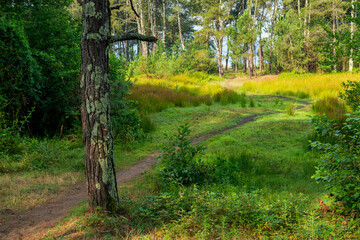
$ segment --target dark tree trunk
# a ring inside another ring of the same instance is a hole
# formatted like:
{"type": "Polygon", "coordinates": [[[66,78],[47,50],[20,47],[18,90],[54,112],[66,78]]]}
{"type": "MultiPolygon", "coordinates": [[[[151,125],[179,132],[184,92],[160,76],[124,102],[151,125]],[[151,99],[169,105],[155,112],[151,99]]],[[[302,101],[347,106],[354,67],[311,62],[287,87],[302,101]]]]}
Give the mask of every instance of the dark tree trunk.
{"type": "Polygon", "coordinates": [[[81,109],[84,147],[85,175],[86,173],[89,207],[94,212],[98,206],[105,210],[112,211],[119,209],[119,202],[113,156],[113,142],[112,129],[110,115],[110,95],[109,68],[108,64],[109,58],[110,24],[110,10],[108,0],[101,0],[95,1],[83,0],[83,15],[81,45],[81,79],[82,105],[81,109]]]}

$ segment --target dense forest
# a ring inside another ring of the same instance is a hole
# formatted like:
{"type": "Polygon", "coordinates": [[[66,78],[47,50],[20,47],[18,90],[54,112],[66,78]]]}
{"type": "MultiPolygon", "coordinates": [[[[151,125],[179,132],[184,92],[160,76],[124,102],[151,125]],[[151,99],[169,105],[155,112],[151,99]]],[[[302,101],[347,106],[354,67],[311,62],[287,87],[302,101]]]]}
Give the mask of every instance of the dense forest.
{"type": "Polygon", "coordinates": [[[360,239],[360,167],[359,163],[360,93],[360,2],[352,0],[69,0],[0,0],[0,239],[297,239],[360,239]]]}

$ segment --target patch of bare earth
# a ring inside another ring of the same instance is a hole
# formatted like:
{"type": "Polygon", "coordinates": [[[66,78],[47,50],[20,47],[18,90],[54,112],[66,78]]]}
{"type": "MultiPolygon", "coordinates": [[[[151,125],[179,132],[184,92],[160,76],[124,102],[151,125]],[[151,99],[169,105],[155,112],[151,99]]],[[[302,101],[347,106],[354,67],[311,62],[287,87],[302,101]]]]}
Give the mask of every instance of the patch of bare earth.
{"type": "Polygon", "coordinates": [[[265,76],[254,77],[250,79],[249,77],[237,77],[229,79],[225,79],[224,81],[219,82],[220,85],[226,88],[230,89],[234,89],[238,88],[242,86],[244,82],[250,81],[254,81],[258,82],[263,81],[269,81],[277,79],[279,77],[276,75],[263,75],[265,76]]]}

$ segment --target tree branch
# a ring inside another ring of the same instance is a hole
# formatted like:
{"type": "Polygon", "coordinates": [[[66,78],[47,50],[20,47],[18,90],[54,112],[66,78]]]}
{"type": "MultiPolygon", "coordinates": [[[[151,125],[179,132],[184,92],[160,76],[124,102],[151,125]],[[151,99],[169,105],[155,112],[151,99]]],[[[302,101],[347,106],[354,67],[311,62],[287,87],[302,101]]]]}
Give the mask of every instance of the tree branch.
{"type": "Polygon", "coordinates": [[[148,36],[142,35],[138,33],[127,33],[122,35],[112,36],[110,40],[111,43],[122,41],[131,40],[137,40],[149,42],[157,42],[158,40],[157,38],[152,36],[148,36]]]}
{"type": "Polygon", "coordinates": [[[119,4],[117,5],[113,5],[115,6],[110,7],[110,10],[118,10],[124,5],[119,4]]]}
{"type": "Polygon", "coordinates": [[[133,2],[134,1],[130,0],[131,7],[133,11],[138,18],[140,18],[140,17],[136,11],[134,7],[133,2]]]}

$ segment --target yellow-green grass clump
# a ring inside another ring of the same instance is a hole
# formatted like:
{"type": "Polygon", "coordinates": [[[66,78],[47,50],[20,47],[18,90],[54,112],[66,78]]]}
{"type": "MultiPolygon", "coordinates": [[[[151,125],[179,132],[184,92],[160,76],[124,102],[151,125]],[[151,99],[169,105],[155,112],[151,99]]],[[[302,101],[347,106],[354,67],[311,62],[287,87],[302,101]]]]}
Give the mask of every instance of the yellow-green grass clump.
{"type": "Polygon", "coordinates": [[[144,76],[142,76],[134,80],[134,85],[131,89],[128,99],[138,101],[140,110],[143,113],[148,113],[159,112],[172,107],[185,107],[198,106],[202,104],[211,105],[215,102],[217,102],[223,105],[232,104],[239,102],[242,106],[246,106],[246,98],[245,94],[239,94],[231,90],[229,90],[217,84],[211,83],[202,83],[199,79],[193,78],[188,78],[184,75],[165,78],[151,78],[144,76]]]}
{"type": "Polygon", "coordinates": [[[286,73],[282,74],[276,79],[265,81],[248,81],[243,84],[242,90],[244,91],[261,93],[272,94],[284,95],[289,96],[294,96],[300,98],[304,98],[323,99],[329,97],[337,97],[342,88],[342,82],[345,82],[349,80],[360,80],[360,73],[343,73],[321,74],[300,74],[286,73]]]}

